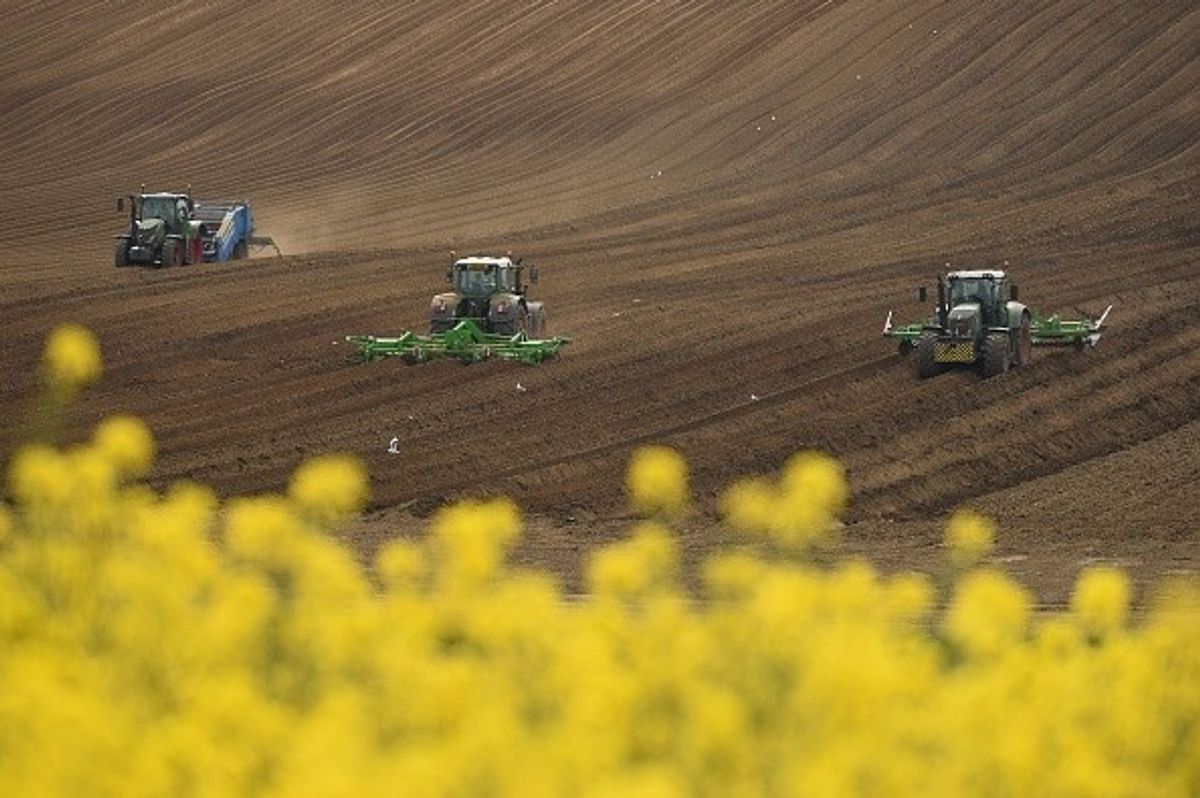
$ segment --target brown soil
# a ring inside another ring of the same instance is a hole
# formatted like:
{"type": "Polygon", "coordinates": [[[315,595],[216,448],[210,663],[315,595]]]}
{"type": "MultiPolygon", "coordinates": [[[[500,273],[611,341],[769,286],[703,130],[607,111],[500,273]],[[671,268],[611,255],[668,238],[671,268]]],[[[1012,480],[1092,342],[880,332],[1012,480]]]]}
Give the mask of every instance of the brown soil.
{"type": "Polygon", "coordinates": [[[1110,559],[1130,565],[1140,584],[1198,564],[1200,389],[1200,9],[1193,1],[964,4],[925,0],[706,3],[477,2],[436,4],[235,2],[219,0],[160,9],[142,4],[29,4],[7,13],[0,57],[0,321],[0,429],[8,449],[22,431],[41,343],[52,324],[72,319],[93,327],[103,342],[107,373],[78,415],[80,427],[113,410],[131,410],[150,422],[162,450],[154,480],[201,479],[227,494],[279,490],[302,457],[335,449],[360,454],[372,470],[373,507],[351,534],[368,553],[382,538],[411,532],[441,502],[473,493],[509,493],[532,517],[523,557],[576,579],[582,553],[625,530],[622,469],[635,446],[656,441],[680,448],[692,465],[698,510],[683,532],[691,560],[726,540],[707,515],[720,488],[741,475],[774,471],[796,449],[820,446],[846,463],[854,490],[846,544],[890,570],[936,564],[941,519],[963,502],[993,512],[1002,526],[999,555],[1047,601],[1062,601],[1080,564],[1110,559]],[[915,319],[914,289],[946,267],[1006,266],[1035,310],[1096,313],[1112,302],[1111,332],[1094,351],[1037,351],[1033,366],[984,382],[964,372],[921,383],[878,332],[888,309],[915,319]],[[551,332],[574,337],[562,360],[535,370],[507,364],[345,365],[344,334],[420,328],[450,251],[516,252],[539,265],[551,332]],[[151,189],[192,187],[198,197],[252,197],[260,230],[278,240],[287,257],[161,270],[113,269],[110,238],[121,226],[114,199],[144,183],[151,189]],[[391,436],[400,436],[403,457],[385,454],[391,436]]]}

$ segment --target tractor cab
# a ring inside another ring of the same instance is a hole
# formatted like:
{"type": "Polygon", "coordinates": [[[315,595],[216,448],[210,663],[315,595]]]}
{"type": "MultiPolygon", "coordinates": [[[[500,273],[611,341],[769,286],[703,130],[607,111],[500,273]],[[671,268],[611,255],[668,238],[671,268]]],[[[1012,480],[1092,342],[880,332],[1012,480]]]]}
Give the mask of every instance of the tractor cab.
{"type": "Polygon", "coordinates": [[[526,287],[522,284],[522,267],[519,260],[515,262],[509,257],[468,257],[457,260],[448,272],[448,280],[453,284],[455,292],[464,297],[481,298],[491,296],[498,293],[523,295],[526,287]]]}
{"type": "Polygon", "coordinates": [[[984,324],[990,326],[1000,326],[1007,323],[1005,304],[1007,300],[1007,277],[1003,271],[961,271],[949,273],[946,278],[947,306],[952,320],[957,315],[962,316],[977,307],[984,324]]]}
{"type": "Polygon", "coordinates": [[[192,213],[191,199],[184,195],[160,193],[156,194],[144,194],[133,199],[139,221],[148,221],[152,219],[159,219],[164,222],[169,232],[177,234],[181,233],[184,225],[191,219],[192,213]]]}
{"type": "MultiPolygon", "coordinates": [[[[446,278],[454,290],[434,296],[430,311],[430,333],[446,332],[463,319],[471,319],[487,333],[506,334],[525,332],[540,334],[544,318],[543,303],[528,301],[526,297],[528,287],[523,280],[523,267],[520,258],[484,256],[457,258],[447,270],[446,278]]],[[[537,283],[537,269],[531,265],[529,273],[531,283],[537,283]]]]}

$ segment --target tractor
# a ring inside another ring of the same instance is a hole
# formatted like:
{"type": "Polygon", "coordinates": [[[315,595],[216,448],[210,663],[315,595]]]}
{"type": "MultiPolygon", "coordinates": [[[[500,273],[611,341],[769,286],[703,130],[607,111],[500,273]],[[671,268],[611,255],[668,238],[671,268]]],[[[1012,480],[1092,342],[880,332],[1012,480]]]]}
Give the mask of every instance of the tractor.
{"type": "MultiPolygon", "coordinates": [[[[455,260],[446,272],[446,279],[454,290],[433,296],[430,308],[430,333],[435,334],[447,332],[464,319],[470,319],[486,334],[510,336],[522,331],[532,338],[542,336],[545,328],[545,313],[543,303],[526,299],[527,286],[523,281],[522,259],[514,260],[510,257],[471,256],[455,260]]],[[[537,284],[539,271],[532,265],[529,272],[529,284],[537,284]]]]}
{"type": "Polygon", "coordinates": [[[249,256],[250,247],[273,247],[278,254],[280,249],[271,238],[255,234],[254,222],[248,201],[197,201],[192,198],[190,188],[183,194],[166,192],[146,193],[143,185],[140,194],[117,198],[118,212],[125,212],[128,202],[129,224],[127,230],[116,237],[114,260],[117,267],[139,264],[169,266],[243,259],[249,256]]]}
{"type": "MultiPolygon", "coordinates": [[[[514,260],[510,257],[474,256],[456,259],[451,252],[452,262],[446,271],[446,278],[454,290],[435,295],[431,301],[428,336],[406,331],[396,336],[352,335],[345,338],[355,349],[351,361],[366,362],[388,357],[399,357],[410,363],[420,363],[442,358],[452,358],[464,363],[473,363],[491,359],[512,360],[531,365],[557,358],[561,349],[570,342],[569,338],[558,336],[544,339],[546,320],[543,302],[527,300],[521,259],[514,260]]],[[[529,269],[529,284],[538,282],[538,269],[531,265],[529,269]]]]}
{"type": "Polygon", "coordinates": [[[179,194],[162,192],[146,194],[144,188],[142,193],[117,199],[118,212],[124,212],[128,200],[129,226],[126,232],[116,237],[114,257],[115,265],[119,267],[136,264],[171,266],[202,262],[205,224],[193,218],[195,205],[189,194],[179,194]]]}
{"type": "MultiPolygon", "coordinates": [[[[934,315],[926,322],[894,327],[890,311],[883,327],[884,336],[899,339],[899,353],[906,355],[916,350],[916,374],[923,379],[935,376],[954,366],[976,366],[984,379],[1001,374],[1011,368],[1030,364],[1033,346],[1073,346],[1078,352],[1099,342],[1112,304],[1095,320],[1063,320],[1056,314],[1046,318],[1034,316],[1027,307],[1018,301],[1018,286],[1009,283],[1005,272],[997,270],[952,271],[937,281],[937,302],[934,315]]],[[[918,302],[927,302],[926,287],[918,288],[918,302]]]]}

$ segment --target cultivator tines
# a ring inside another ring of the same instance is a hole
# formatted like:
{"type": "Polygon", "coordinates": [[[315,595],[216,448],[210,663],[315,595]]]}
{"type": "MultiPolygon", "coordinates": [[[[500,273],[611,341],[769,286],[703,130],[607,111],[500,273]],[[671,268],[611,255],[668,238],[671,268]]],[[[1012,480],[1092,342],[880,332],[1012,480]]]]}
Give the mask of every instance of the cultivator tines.
{"type": "Polygon", "coordinates": [[[424,335],[406,332],[398,337],[347,336],[346,340],[357,349],[351,359],[357,362],[367,362],[386,357],[399,357],[411,363],[420,363],[439,358],[453,358],[465,363],[478,362],[489,359],[513,360],[532,365],[557,356],[562,347],[569,343],[570,338],[529,339],[523,331],[510,336],[484,333],[472,320],[463,320],[451,329],[443,333],[424,335]]]}
{"type": "Polygon", "coordinates": [[[1047,317],[1038,317],[1034,319],[1031,328],[1032,343],[1036,345],[1049,346],[1073,346],[1077,349],[1082,349],[1086,346],[1095,346],[1099,341],[1105,328],[1105,321],[1113,306],[1109,305],[1097,320],[1063,320],[1057,314],[1047,317]]]}

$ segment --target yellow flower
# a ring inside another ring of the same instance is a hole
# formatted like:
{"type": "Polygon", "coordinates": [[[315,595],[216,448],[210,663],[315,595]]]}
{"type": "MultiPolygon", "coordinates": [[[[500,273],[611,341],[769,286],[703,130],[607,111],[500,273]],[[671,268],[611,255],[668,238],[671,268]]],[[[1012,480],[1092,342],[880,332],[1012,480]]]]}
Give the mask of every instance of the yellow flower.
{"type": "Polygon", "coordinates": [[[291,563],[301,547],[301,535],[300,526],[286,503],[277,497],[264,497],[236,500],[231,502],[226,512],[226,541],[230,551],[238,557],[257,564],[278,567],[291,563]]]}
{"type": "Polygon", "coordinates": [[[432,544],[441,564],[440,575],[444,586],[457,590],[474,588],[486,584],[499,573],[507,553],[520,534],[520,514],[510,501],[503,499],[488,501],[468,501],[440,510],[434,519],[431,532],[432,544]]]}
{"type": "Polygon", "coordinates": [[[849,489],[844,470],[838,461],[828,455],[818,451],[803,451],[790,458],[783,471],[782,486],[785,495],[802,500],[812,505],[825,515],[831,518],[837,515],[845,506],[849,498],[849,489]]]}
{"type": "Polygon", "coordinates": [[[72,486],[67,476],[68,460],[64,455],[49,447],[41,445],[31,445],[18,451],[10,464],[9,481],[14,498],[23,505],[57,504],[64,502],[72,496],[72,486]]]}
{"type": "Polygon", "coordinates": [[[1120,630],[1125,624],[1129,608],[1130,588],[1128,577],[1121,571],[1112,567],[1099,566],[1086,569],[1079,575],[1071,599],[1071,609],[1084,630],[1092,634],[1103,635],[1120,630]]]}
{"type": "Polygon", "coordinates": [[[634,453],[627,472],[626,483],[632,505],[637,512],[648,515],[660,513],[674,514],[685,510],[689,499],[687,466],[682,457],[673,449],[663,446],[642,447],[634,453]]]}
{"type": "Polygon", "coordinates": [[[136,477],[145,475],[149,470],[154,458],[155,444],[152,436],[145,424],[140,419],[125,415],[117,415],[106,418],[98,425],[93,435],[94,445],[99,451],[116,469],[119,474],[136,477]]]}
{"type": "Polygon", "coordinates": [[[995,537],[995,526],[989,519],[979,513],[969,510],[959,510],[952,515],[947,524],[945,538],[952,564],[959,569],[970,568],[977,564],[992,551],[995,537]]]}
{"type": "Polygon", "coordinates": [[[56,328],[48,338],[43,357],[44,372],[49,383],[53,388],[67,392],[73,392],[99,379],[102,368],[100,349],[95,336],[86,328],[76,324],[65,324],[56,328]]]}
{"type": "Polygon", "coordinates": [[[289,496],[303,511],[323,524],[337,524],[347,520],[362,509],[369,495],[368,480],[365,469],[359,460],[349,455],[327,455],[312,458],[301,464],[294,474],[289,487],[289,496]]]}
{"type": "Polygon", "coordinates": [[[721,515],[728,524],[741,531],[750,534],[764,534],[771,528],[779,501],[779,492],[770,480],[762,478],[740,480],[724,491],[718,505],[721,515]]]}
{"type": "Polygon", "coordinates": [[[606,547],[594,553],[588,562],[587,575],[589,589],[598,594],[621,598],[636,598],[671,585],[674,581],[677,564],[677,546],[669,531],[655,523],[641,523],[629,540],[606,547]]]}
{"type": "Polygon", "coordinates": [[[1021,641],[1026,631],[1031,605],[1029,593],[1000,572],[992,569],[971,571],[960,581],[945,621],[947,634],[968,653],[974,655],[993,656],[1021,641]]]}
{"type": "Polygon", "coordinates": [[[910,621],[924,620],[932,612],[935,592],[929,578],[923,574],[907,572],[893,576],[888,585],[888,595],[891,609],[899,619],[910,621]]]}
{"type": "Polygon", "coordinates": [[[751,595],[756,587],[762,580],[766,567],[763,561],[752,555],[744,553],[727,553],[712,556],[703,563],[703,572],[704,582],[711,594],[717,598],[739,599],[751,595]]]}
{"type": "Polygon", "coordinates": [[[393,591],[404,592],[415,590],[427,574],[427,563],[422,547],[407,540],[394,540],[385,545],[376,556],[375,569],[381,580],[393,591]]]}

